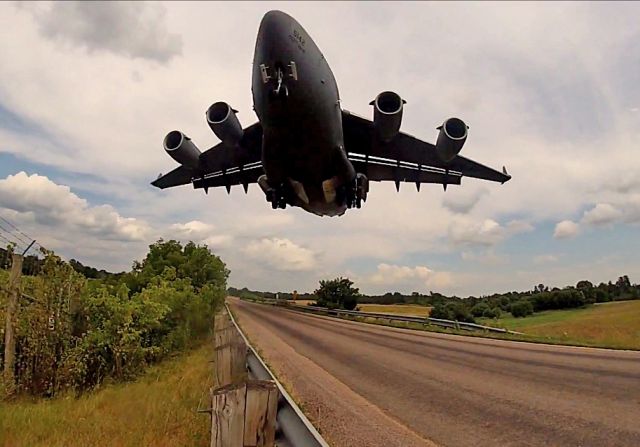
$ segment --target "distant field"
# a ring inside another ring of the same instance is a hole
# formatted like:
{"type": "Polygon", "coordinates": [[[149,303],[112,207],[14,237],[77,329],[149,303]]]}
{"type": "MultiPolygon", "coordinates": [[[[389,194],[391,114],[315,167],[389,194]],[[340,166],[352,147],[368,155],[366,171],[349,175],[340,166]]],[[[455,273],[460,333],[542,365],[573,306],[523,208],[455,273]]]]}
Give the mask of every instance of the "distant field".
{"type": "Polygon", "coordinates": [[[76,399],[72,396],[56,398],[51,400],[34,400],[20,397],[16,402],[0,403],[0,446],[172,446],[176,445],[209,446],[210,415],[195,413],[199,402],[204,395],[203,406],[207,407],[208,388],[211,384],[211,343],[205,343],[202,347],[176,357],[150,369],[135,382],[108,386],[101,390],[76,399]]]}
{"type": "MultiPolygon", "coordinates": [[[[360,311],[364,312],[381,313],[385,313],[401,315],[420,316],[428,316],[431,309],[431,307],[409,304],[380,305],[376,304],[358,304],[360,311]]],[[[314,300],[298,300],[289,302],[292,303],[305,306],[314,302],[314,300]]]]}
{"type": "Polygon", "coordinates": [[[543,337],[550,337],[557,341],[565,341],[573,343],[588,344],[628,349],[640,349],[640,300],[632,301],[606,303],[581,309],[549,311],[541,312],[525,318],[518,318],[508,317],[497,320],[481,319],[479,323],[502,327],[512,330],[523,332],[528,335],[543,337]]]}
{"type": "Polygon", "coordinates": [[[407,304],[381,305],[373,304],[359,304],[358,306],[362,312],[383,313],[425,317],[429,315],[431,307],[419,305],[407,304]]]}

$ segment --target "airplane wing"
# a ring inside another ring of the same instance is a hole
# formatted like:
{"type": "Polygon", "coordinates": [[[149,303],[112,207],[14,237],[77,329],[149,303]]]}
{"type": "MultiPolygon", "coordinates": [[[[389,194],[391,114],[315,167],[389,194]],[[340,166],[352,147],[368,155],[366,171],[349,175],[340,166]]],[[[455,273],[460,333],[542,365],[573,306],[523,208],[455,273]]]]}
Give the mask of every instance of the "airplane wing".
{"type": "Polygon", "coordinates": [[[387,180],[402,181],[412,181],[418,183],[460,184],[461,177],[465,176],[503,183],[511,178],[503,167],[503,173],[469,159],[458,155],[449,163],[443,162],[438,156],[434,145],[423,141],[405,133],[401,132],[392,140],[387,143],[382,142],[375,138],[373,125],[371,121],[353,114],[347,111],[343,111],[343,126],[345,147],[350,159],[357,163],[361,163],[360,167],[368,166],[371,176],[366,174],[365,170],[361,171],[372,181],[383,181],[387,180]],[[381,164],[387,167],[376,167],[373,171],[371,165],[381,164]]]}
{"type": "Polygon", "coordinates": [[[195,189],[224,186],[229,190],[232,185],[243,185],[246,191],[249,183],[256,183],[259,176],[263,173],[261,160],[262,130],[260,123],[256,123],[244,129],[243,137],[237,147],[231,147],[221,142],[201,154],[199,158],[199,168],[191,169],[185,166],[181,166],[154,181],[152,185],[162,189],[192,183],[195,189]]]}

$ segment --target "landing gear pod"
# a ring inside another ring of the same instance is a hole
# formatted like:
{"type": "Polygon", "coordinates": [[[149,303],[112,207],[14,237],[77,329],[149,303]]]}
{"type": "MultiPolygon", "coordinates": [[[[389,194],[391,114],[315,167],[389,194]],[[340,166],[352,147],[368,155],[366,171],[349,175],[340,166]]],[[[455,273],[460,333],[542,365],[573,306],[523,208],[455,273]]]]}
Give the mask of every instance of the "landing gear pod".
{"type": "Polygon", "coordinates": [[[436,149],[438,156],[443,162],[447,163],[453,160],[461,150],[466,141],[469,127],[460,119],[456,118],[449,118],[444,122],[442,126],[438,127],[440,131],[437,138],[436,145],[436,149]]]}

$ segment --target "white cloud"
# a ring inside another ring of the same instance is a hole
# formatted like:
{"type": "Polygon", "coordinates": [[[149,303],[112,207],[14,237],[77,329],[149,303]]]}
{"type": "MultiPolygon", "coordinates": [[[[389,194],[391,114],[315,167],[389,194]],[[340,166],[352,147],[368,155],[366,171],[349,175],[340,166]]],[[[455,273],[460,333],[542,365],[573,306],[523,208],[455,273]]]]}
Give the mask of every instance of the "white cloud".
{"type": "Polygon", "coordinates": [[[480,222],[470,221],[454,221],[449,228],[449,237],[452,242],[457,245],[473,245],[492,246],[516,234],[532,231],[534,228],[530,223],[519,220],[513,220],[509,222],[504,226],[491,219],[486,219],[480,222]]]}
{"type": "Polygon", "coordinates": [[[150,227],[146,222],[133,218],[122,217],[111,205],[90,206],[86,200],[82,199],[72,192],[69,187],[55,184],[45,176],[34,174],[30,176],[23,171],[14,175],[10,175],[5,179],[0,180],[0,207],[9,209],[32,216],[35,221],[42,225],[55,225],[71,234],[78,231],[105,239],[110,239],[124,241],[142,241],[150,235],[150,227]]]}
{"type": "Polygon", "coordinates": [[[558,223],[555,228],[554,233],[554,238],[559,239],[573,238],[579,233],[580,229],[578,224],[570,220],[565,220],[558,223]]]}
{"type": "Polygon", "coordinates": [[[444,197],[443,202],[443,206],[453,212],[463,214],[469,213],[478,203],[483,196],[488,194],[489,190],[483,187],[476,189],[469,189],[469,190],[462,188],[458,190],[448,192],[444,197]]]}
{"type": "Polygon", "coordinates": [[[89,51],[104,50],[123,55],[166,62],[174,56],[181,54],[182,48],[181,36],[167,32],[166,12],[162,4],[150,3],[103,2],[86,3],[82,2],[53,2],[44,7],[31,5],[27,9],[31,11],[38,23],[40,30],[45,37],[87,48],[89,51]]]}
{"type": "Polygon", "coordinates": [[[168,232],[169,238],[175,238],[184,242],[188,241],[192,241],[196,243],[202,243],[214,249],[227,246],[233,241],[233,236],[216,232],[214,225],[205,223],[197,220],[194,220],[183,224],[179,223],[171,225],[168,232]]]}
{"type": "Polygon", "coordinates": [[[260,240],[250,242],[243,250],[244,254],[252,259],[263,263],[276,270],[289,271],[308,271],[316,268],[316,256],[314,252],[298,245],[288,239],[274,238],[264,238],[260,240]]]}
{"type": "Polygon", "coordinates": [[[481,263],[485,265],[498,265],[505,264],[508,260],[507,256],[496,253],[492,248],[487,248],[489,249],[478,251],[464,251],[461,253],[461,257],[464,261],[475,262],[481,263]]]}
{"type": "Polygon", "coordinates": [[[413,290],[429,287],[441,290],[451,286],[453,282],[453,275],[449,272],[437,272],[432,270],[425,266],[416,266],[412,267],[382,263],[377,266],[376,272],[359,280],[364,284],[369,283],[376,286],[395,287],[399,286],[407,290],[413,288],[413,290]]]}
{"type": "Polygon", "coordinates": [[[584,213],[582,221],[584,223],[596,226],[602,226],[612,224],[622,217],[622,212],[607,203],[598,203],[594,208],[584,213]]]}

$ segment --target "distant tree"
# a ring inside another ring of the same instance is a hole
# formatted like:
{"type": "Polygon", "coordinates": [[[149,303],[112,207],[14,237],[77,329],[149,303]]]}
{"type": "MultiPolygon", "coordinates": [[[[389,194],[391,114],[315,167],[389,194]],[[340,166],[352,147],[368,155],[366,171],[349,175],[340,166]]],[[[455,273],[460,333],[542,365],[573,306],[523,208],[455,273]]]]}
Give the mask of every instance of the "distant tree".
{"type": "Polygon", "coordinates": [[[511,304],[510,309],[511,314],[516,318],[523,317],[533,314],[534,309],[532,303],[527,300],[522,300],[511,304]]]}
{"type": "Polygon", "coordinates": [[[472,307],[471,310],[471,314],[475,317],[482,317],[487,310],[489,310],[489,306],[484,302],[479,302],[479,303],[472,307]]]}
{"type": "Polygon", "coordinates": [[[360,294],[358,288],[353,287],[354,283],[347,278],[340,277],[332,280],[320,280],[320,287],[313,292],[317,297],[317,305],[322,307],[346,309],[347,310],[353,310],[357,305],[360,294]]]}
{"type": "Polygon", "coordinates": [[[499,307],[495,307],[491,308],[487,307],[482,316],[486,318],[499,318],[501,315],[501,311],[499,307]]]}

